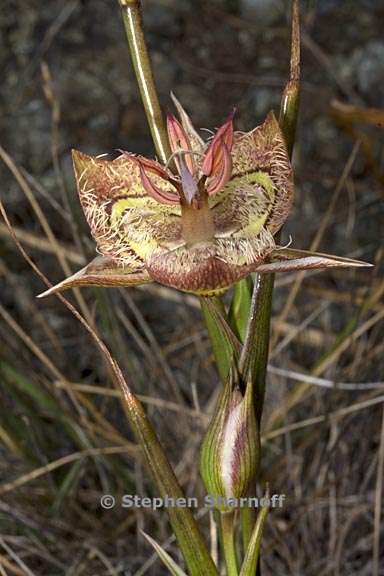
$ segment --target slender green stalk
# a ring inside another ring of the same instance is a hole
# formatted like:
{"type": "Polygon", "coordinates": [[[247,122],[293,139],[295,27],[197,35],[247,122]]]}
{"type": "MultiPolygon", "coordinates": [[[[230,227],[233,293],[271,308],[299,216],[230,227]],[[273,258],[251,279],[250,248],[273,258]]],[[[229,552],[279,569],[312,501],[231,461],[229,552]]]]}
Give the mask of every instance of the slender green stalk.
{"type": "MultiPolygon", "coordinates": [[[[253,377],[255,384],[255,393],[257,397],[257,413],[259,420],[262,414],[265,391],[265,384],[268,359],[273,288],[274,284],[274,274],[265,274],[260,276],[256,275],[254,293],[251,308],[251,323],[249,336],[249,348],[253,350],[250,355],[244,352],[243,357],[243,362],[252,363],[253,367],[253,377]]],[[[286,141],[288,152],[291,158],[293,152],[299,107],[300,81],[300,25],[299,0],[292,0],[292,22],[291,45],[290,72],[289,80],[284,91],[281,103],[279,122],[286,141]]]]}
{"type": "Polygon", "coordinates": [[[227,576],[238,576],[238,571],[235,542],[235,512],[225,512],[220,514],[221,527],[222,543],[227,571],[227,576]]]}
{"type": "Polygon", "coordinates": [[[280,110],[279,123],[284,135],[290,157],[292,155],[295,139],[300,100],[300,13],[299,0],[292,0],[292,21],[291,44],[290,71],[290,76],[282,97],[280,110]]]}
{"type": "Polygon", "coordinates": [[[255,279],[248,325],[244,344],[240,358],[239,365],[239,373],[252,380],[256,396],[255,403],[257,419],[260,423],[262,413],[268,356],[269,338],[269,331],[272,301],[273,277],[260,275],[256,275],[255,279]],[[270,279],[272,283],[265,282],[270,279]]]}
{"type": "Polygon", "coordinates": [[[200,303],[202,312],[212,347],[218,371],[223,384],[227,381],[229,370],[234,358],[235,349],[235,345],[232,339],[236,339],[227,323],[227,317],[224,304],[219,297],[200,297],[200,303]]]}
{"type": "Polygon", "coordinates": [[[260,573],[260,568],[259,563],[261,542],[263,531],[265,521],[269,511],[268,507],[266,507],[261,509],[258,516],[250,541],[240,573],[240,576],[253,576],[258,573],[260,573]]]}
{"type": "MultiPolygon", "coordinates": [[[[139,0],[119,0],[122,11],[130,52],[138,85],[155,147],[160,160],[165,164],[171,153],[167,133],[157,94],[149,56],[145,41],[142,23],[140,4],[139,0]]],[[[119,383],[124,395],[127,415],[138,441],[146,456],[147,464],[153,475],[161,496],[171,495],[176,498],[183,498],[184,496],[171,466],[145,413],[141,404],[127,386],[117,366],[119,383]]],[[[178,507],[174,508],[170,507],[168,511],[171,524],[191,575],[202,576],[207,574],[213,576],[218,573],[203,540],[196,523],[190,510],[178,507]]]]}
{"type": "Polygon", "coordinates": [[[234,332],[241,342],[244,342],[248,320],[250,308],[253,289],[253,282],[251,276],[249,276],[235,284],[233,296],[228,315],[228,321],[234,332]]]}
{"type": "Polygon", "coordinates": [[[241,526],[243,547],[244,553],[247,549],[251,538],[256,519],[256,514],[255,509],[247,506],[241,509],[241,526]]]}
{"type": "MultiPolygon", "coordinates": [[[[260,424],[263,409],[269,348],[271,315],[274,278],[273,274],[260,275],[256,274],[250,312],[250,319],[240,362],[240,372],[244,374],[246,369],[251,369],[256,399],[255,403],[257,420],[260,424]]],[[[285,138],[289,155],[292,156],[295,139],[299,107],[300,85],[300,14],[299,0],[292,0],[292,22],[291,43],[290,76],[282,97],[280,111],[279,122],[285,138]]],[[[255,518],[252,510],[242,510],[241,518],[244,549],[250,541],[250,527],[255,518]]],[[[260,564],[256,572],[260,575],[260,564]]]]}
{"type": "Polygon", "coordinates": [[[119,0],[122,10],[124,24],[129,45],[130,52],[135,73],[147,119],[158,157],[165,164],[171,153],[166,129],[158,98],[149,56],[143,31],[141,12],[141,2],[138,0],[119,0]]]}

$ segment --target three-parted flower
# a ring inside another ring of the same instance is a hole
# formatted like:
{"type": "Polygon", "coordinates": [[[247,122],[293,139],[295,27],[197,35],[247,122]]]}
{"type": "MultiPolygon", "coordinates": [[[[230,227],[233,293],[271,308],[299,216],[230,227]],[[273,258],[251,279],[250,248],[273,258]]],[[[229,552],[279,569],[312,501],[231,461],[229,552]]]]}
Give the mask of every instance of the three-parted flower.
{"type": "Polygon", "coordinates": [[[251,272],[271,272],[310,268],[364,266],[358,261],[275,246],[274,236],[286,219],[290,211],[293,197],[293,175],[282,133],[272,112],[262,125],[247,133],[233,131],[233,114],[206,144],[195,131],[187,114],[176,100],[181,122],[168,114],[167,126],[172,155],[167,165],[125,152],[112,161],[93,157],[74,151],[73,158],[76,180],[81,203],[100,255],[79,272],[47,291],[43,295],[73,287],[87,285],[110,286],[126,286],[154,281],[185,291],[208,295],[225,289],[251,272]]]}

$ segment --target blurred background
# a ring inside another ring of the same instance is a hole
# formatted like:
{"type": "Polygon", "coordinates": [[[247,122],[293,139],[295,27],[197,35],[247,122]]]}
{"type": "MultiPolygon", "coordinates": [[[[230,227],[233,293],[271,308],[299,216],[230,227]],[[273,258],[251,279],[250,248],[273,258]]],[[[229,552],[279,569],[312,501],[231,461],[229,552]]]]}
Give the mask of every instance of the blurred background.
{"type": "MultiPolygon", "coordinates": [[[[295,247],[360,258],[375,263],[375,269],[280,275],[275,288],[266,408],[263,423],[263,461],[259,479],[269,482],[271,492],[287,494],[284,509],[270,513],[263,546],[263,576],[384,575],[384,538],[381,512],[384,457],[384,378],[382,242],[383,230],[384,126],[384,4],[378,0],[303,0],[302,99],[295,157],[296,193],[294,210],[284,230],[284,243],[291,236],[295,247]]],[[[139,531],[144,530],[178,557],[164,511],[117,508],[104,512],[99,505],[101,494],[157,495],[137,451],[104,362],[87,334],[54,296],[40,302],[34,297],[45,288],[18,252],[4,224],[0,222],[0,455],[0,574],[52,576],[159,575],[166,573],[139,531]]],[[[78,0],[3,0],[0,14],[1,116],[1,196],[22,245],[53,283],[59,281],[92,257],[96,250],[80,210],[73,177],[70,154],[72,147],[91,154],[113,153],[118,148],[153,156],[152,146],[130,64],[118,2],[78,0]]],[[[171,89],[189,112],[196,127],[212,129],[220,124],[236,105],[236,128],[247,131],[262,121],[270,109],[278,110],[289,62],[289,3],[277,0],[229,0],[225,1],[143,0],[144,22],[163,109],[171,108],[171,89]]],[[[70,298],[96,326],[141,398],[167,450],[187,495],[203,497],[197,466],[199,446],[220,387],[197,299],[156,285],[126,290],[85,289],[70,298]]],[[[200,509],[201,525],[209,536],[209,513],[200,509]]]]}

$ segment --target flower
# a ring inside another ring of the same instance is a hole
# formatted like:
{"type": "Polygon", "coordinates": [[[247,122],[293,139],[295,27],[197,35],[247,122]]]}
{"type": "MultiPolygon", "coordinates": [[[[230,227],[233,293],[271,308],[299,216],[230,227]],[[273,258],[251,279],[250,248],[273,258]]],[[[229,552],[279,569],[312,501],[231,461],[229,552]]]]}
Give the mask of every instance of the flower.
{"type": "Polygon", "coordinates": [[[293,198],[293,175],[283,136],[273,113],[269,114],[263,124],[246,133],[234,131],[232,114],[206,144],[196,132],[187,114],[175,98],[181,122],[169,113],[167,127],[172,154],[165,166],[156,161],[125,152],[113,160],[89,156],[73,150],[73,161],[78,191],[83,210],[100,254],[83,269],[39,296],[43,296],[68,288],[87,285],[112,286],[126,286],[155,281],[183,291],[206,295],[222,291],[252,272],[270,272],[310,268],[365,266],[362,262],[338,257],[277,247],[273,238],[289,215],[293,198]]]}

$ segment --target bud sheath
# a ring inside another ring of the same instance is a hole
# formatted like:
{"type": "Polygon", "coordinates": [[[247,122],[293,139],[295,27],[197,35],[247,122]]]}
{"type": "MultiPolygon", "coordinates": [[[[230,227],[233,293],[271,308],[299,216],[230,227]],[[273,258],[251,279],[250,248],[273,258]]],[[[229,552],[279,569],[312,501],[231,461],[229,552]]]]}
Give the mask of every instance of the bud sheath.
{"type": "Polygon", "coordinates": [[[248,383],[244,394],[241,390],[237,379],[230,375],[202,445],[201,454],[201,472],[208,494],[213,497],[218,508],[223,512],[233,508],[234,502],[228,499],[237,499],[246,496],[250,485],[255,478],[259,457],[259,436],[253,401],[252,383],[248,383]]]}

